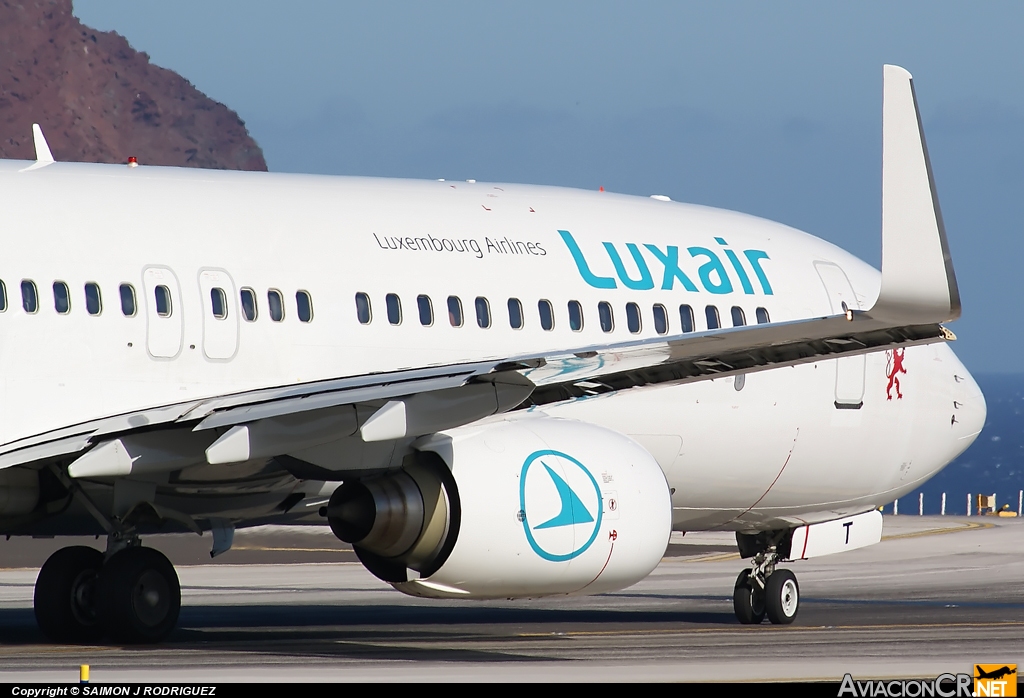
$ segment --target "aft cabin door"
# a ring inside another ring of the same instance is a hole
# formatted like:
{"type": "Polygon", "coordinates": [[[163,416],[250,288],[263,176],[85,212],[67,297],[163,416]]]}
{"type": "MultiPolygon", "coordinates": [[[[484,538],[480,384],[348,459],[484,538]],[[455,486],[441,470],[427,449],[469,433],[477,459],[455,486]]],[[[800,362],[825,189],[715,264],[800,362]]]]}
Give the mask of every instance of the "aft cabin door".
{"type": "Polygon", "coordinates": [[[236,301],[237,295],[232,278],[226,271],[218,269],[202,269],[199,274],[199,283],[203,306],[203,353],[209,359],[226,361],[233,358],[238,348],[239,320],[239,312],[236,301]]]}
{"type": "Polygon", "coordinates": [[[181,353],[183,337],[183,308],[178,280],[169,268],[160,266],[150,266],[143,270],[147,327],[147,351],[153,358],[168,359],[177,357],[181,353]]]}
{"type": "MultiPolygon", "coordinates": [[[[866,355],[859,355],[834,360],[836,365],[836,375],[834,404],[837,409],[858,409],[862,406],[865,387],[866,355]]],[[[825,262],[815,262],[814,264],[828,297],[832,314],[836,315],[845,313],[846,309],[859,310],[860,305],[850,282],[844,271],[836,264],[825,262]]]]}

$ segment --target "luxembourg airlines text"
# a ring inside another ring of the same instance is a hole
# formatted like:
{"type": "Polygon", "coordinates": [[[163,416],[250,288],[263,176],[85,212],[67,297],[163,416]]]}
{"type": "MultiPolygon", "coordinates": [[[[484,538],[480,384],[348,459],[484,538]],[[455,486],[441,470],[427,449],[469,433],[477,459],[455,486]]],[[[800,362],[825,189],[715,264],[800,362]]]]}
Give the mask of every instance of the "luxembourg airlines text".
{"type": "Polygon", "coordinates": [[[538,243],[531,241],[514,240],[508,237],[496,238],[484,237],[483,243],[474,238],[456,238],[428,236],[378,236],[375,232],[373,235],[379,247],[386,250],[402,250],[428,252],[469,253],[480,259],[486,254],[546,256],[548,252],[538,243]]]}

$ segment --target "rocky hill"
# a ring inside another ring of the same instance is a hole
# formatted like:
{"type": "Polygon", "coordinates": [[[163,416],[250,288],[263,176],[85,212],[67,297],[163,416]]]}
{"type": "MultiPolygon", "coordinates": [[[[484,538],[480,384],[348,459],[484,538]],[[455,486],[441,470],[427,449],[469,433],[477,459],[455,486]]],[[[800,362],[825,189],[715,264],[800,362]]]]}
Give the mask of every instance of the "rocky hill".
{"type": "Polygon", "coordinates": [[[82,24],[72,13],[72,0],[0,0],[0,158],[35,159],[30,124],[40,123],[55,158],[63,161],[122,162],[135,155],[142,164],[249,170],[267,170],[263,154],[236,113],[204,95],[178,74],[151,64],[147,54],[134,50],[125,38],[113,32],[99,32],[82,24]]]}

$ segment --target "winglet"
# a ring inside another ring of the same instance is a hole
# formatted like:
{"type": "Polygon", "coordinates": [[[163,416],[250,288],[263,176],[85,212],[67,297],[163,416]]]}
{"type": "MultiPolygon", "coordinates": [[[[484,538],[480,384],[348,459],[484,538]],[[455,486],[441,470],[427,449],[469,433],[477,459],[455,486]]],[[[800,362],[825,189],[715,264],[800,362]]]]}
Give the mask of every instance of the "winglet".
{"type": "Polygon", "coordinates": [[[34,123],[32,126],[34,145],[37,163],[53,163],[54,159],[41,129],[39,125],[34,123]]]}
{"type": "Polygon", "coordinates": [[[908,324],[939,323],[959,318],[961,303],[926,146],[911,75],[899,66],[885,65],[883,82],[882,275],[879,298],[869,313],[872,317],[908,324]]]}

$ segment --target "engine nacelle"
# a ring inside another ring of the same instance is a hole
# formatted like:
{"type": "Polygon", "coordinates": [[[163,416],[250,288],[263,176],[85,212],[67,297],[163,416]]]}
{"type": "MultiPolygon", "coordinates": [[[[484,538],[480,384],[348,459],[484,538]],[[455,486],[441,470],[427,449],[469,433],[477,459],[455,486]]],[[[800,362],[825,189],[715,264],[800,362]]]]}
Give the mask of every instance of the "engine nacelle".
{"type": "Polygon", "coordinates": [[[643,448],[622,434],[582,422],[538,416],[470,427],[463,427],[436,434],[418,446],[420,451],[408,459],[403,470],[368,480],[346,483],[335,492],[328,507],[328,519],[339,538],[351,542],[367,569],[407,594],[442,598],[515,598],[562,594],[594,594],[623,588],[642,580],[656,567],[665,552],[671,528],[671,499],[665,476],[655,459],[643,448]]]}

